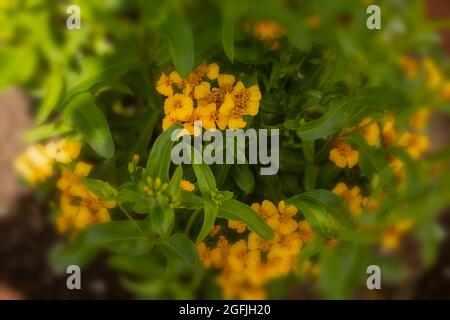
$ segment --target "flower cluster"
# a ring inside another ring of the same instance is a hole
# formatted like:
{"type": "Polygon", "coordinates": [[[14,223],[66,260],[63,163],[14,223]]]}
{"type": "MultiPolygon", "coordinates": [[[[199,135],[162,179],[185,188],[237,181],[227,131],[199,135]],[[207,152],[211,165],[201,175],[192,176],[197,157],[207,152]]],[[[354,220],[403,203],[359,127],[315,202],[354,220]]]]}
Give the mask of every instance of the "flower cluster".
{"type": "Polygon", "coordinates": [[[369,197],[363,197],[360,189],[357,185],[350,189],[345,183],[341,182],[336,185],[332,191],[343,199],[348,206],[353,216],[360,216],[365,210],[370,211],[374,211],[378,210],[379,206],[378,201],[373,198],[369,197]]]}
{"type": "MultiPolygon", "coordinates": [[[[386,146],[396,146],[405,148],[412,158],[416,160],[420,158],[429,148],[429,142],[428,137],[420,132],[427,125],[430,115],[430,108],[424,107],[411,117],[408,130],[399,136],[394,123],[394,118],[392,114],[388,114],[385,119],[383,126],[376,121],[370,118],[366,118],[355,128],[351,128],[350,131],[359,131],[365,139],[368,145],[375,148],[379,147],[381,143],[386,146]]],[[[353,168],[359,161],[359,151],[354,149],[342,138],[338,138],[334,146],[330,151],[328,158],[340,168],[353,168]]],[[[401,181],[404,175],[403,168],[403,164],[398,158],[390,157],[390,164],[394,171],[396,177],[401,181]]]]}
{"type": "MultiPolygon", "coordinates": [[[[246,239],[241,239],[232,244],[222,235],[218,235],[220,228],[214,227],[212,232],[213,238],[218,237],[214,247],[208,248],[205,242],[201,242],[198,247],[205,268],[213,267],[221,270],[217,280],[218,284],[222,289],[225,299],[260,299],[265,298],[265,285],[270,281],[278,277],[287,275],[296,265],[302,246],[313,238],[313,232],[308,223],[304,220],[297,222],[294,218],[298,211],[295,207],[286,205],[282,200],[276,207],[272,202],[266,200],[261,204],[255,203],[251,206],[275,232],[274,238],[268,241],[263,240],[255,232],[249,232],[246,239]]],[[[229,221],[229,227],[242,234],[247,230],[243,222],[229,221]]]]}
{"type": "Polygon", "coordinates": [[[157,82],[156,87],[157,91],[166,97],[164,105],[163,131],[180,122],[190,134],[194,134],[194,123],[200,120],[204,129],[239,129],[245,127],[246,123],[243,117],[247,115],[254,116],[258,113],[261,94],[259,87],[255,85],[246,88],[242,81],[236,82],[235,76],[228,74],[219,74],[219,66],[215,63],[199,65],[184,81],[175,70],[168,75],[163,73],[157,82]]]}
{"type": "Polygon", "coordinates": [[[72,141],[65,139],[54,142],[52,141],[45,145],[39,144],[29,146],[22,154],[18,156],[14,163],[15,168],[30,184],[35,185],[44,182],[54,174],[53,168],[55,163],[68,164],[70,163],[79,156],[81,148],[80,142],[76,141],[72,141]]]}
{"type": "Polygon", "coordinates": [[[57,182],[57,186],[61,191],[60,205],[61,211],[56,220],[56,225],[58,232],[62,233],[67,232],[76,232],[82,230],[91,224],[108,222],[111,220],[108,209],[114,208],[117,203],[113,200],[105,200],[101,199],[94,194],[82,183],[81,179],[89,174],[92,166],[83,162],[78,162],[73,171],[67,169],[63,170],[62,175],[57,182]]]}

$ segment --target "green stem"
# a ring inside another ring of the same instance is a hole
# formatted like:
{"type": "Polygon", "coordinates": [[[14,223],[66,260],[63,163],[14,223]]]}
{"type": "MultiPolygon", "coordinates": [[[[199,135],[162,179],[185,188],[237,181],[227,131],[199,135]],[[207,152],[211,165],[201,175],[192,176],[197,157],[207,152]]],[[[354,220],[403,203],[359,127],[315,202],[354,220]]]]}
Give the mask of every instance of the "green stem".
{"type": "Polygon", "coordinates": [[[142,234],[146,235],[144,231],[142,229],[131,216],[125,209],[122,205],[118,204],[118,206],[123,212],[126,216],[133,224],[142,234]]]}
{"type": "Polygon", "coordinates": [[[196,210],[195,210],[189,219],[187,225],[186,224],[185,234],[189,234],[191,228],[194,222],[201,210],[202,209],[198,209],[196,210]]]}

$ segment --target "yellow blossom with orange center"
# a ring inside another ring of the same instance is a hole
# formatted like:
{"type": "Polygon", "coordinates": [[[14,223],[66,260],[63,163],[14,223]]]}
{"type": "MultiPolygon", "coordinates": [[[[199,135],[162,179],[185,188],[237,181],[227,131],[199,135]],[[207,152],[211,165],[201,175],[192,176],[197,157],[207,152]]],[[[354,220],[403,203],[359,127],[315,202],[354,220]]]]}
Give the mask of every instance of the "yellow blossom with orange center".
{"type": "Polygon", "coordinates": [[[355,150],[342,139],[338,139],[335,145],[331,150],[329,154],[329,159],[336,164],[337,167],[343,168],[347,167],[352,168],[358,163],[359,159],[359,151],[355,150]]]}

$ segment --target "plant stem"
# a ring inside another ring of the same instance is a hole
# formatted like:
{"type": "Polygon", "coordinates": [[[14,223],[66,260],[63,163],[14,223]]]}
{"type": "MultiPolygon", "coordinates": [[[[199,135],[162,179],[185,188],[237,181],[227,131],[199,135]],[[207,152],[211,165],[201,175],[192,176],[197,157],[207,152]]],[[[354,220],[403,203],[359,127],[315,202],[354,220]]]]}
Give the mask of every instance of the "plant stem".
{"type": "Polygon", "coordinates": [[[118,206],[123,212],[126,216],[140,232],[145,235],[145,233],[142,229],[131,216],[125,209],[122,205],[118,204],[118,206]]]}
{"type": "Polygon", "coordinates": [[[198,209],[196,210],[195,210],[189,219],[187,225],[186,224],[185,234],[189,234],[191,228],[194,222],[201,210],[202,209],[198,209]]]}

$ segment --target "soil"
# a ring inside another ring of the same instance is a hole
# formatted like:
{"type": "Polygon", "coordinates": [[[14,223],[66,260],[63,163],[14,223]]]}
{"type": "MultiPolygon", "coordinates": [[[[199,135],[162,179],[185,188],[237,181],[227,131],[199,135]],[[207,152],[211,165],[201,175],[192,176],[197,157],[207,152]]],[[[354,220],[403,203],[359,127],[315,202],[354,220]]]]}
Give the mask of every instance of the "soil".
{"type": "Polygon", "coordinates": [[[48,220],[46,208],[39,205],[37,200],[31,193],[18,199],[15,206],[15,212],[7,217],[0,220],[0,233],[2,241],[0,241],[0,298],[15,299],[25,298],[30,299],[125,299],[133,297],[121,287],[117,274],[106,266],[104,256],[99,256],[88,268],[83,268],[81,276],[81,290],[68,290],[66,286],[67,274],[56,274],[48,264],[48,254],[52,247],[61,240],[55,232],[54,227],[48,220]]]}

